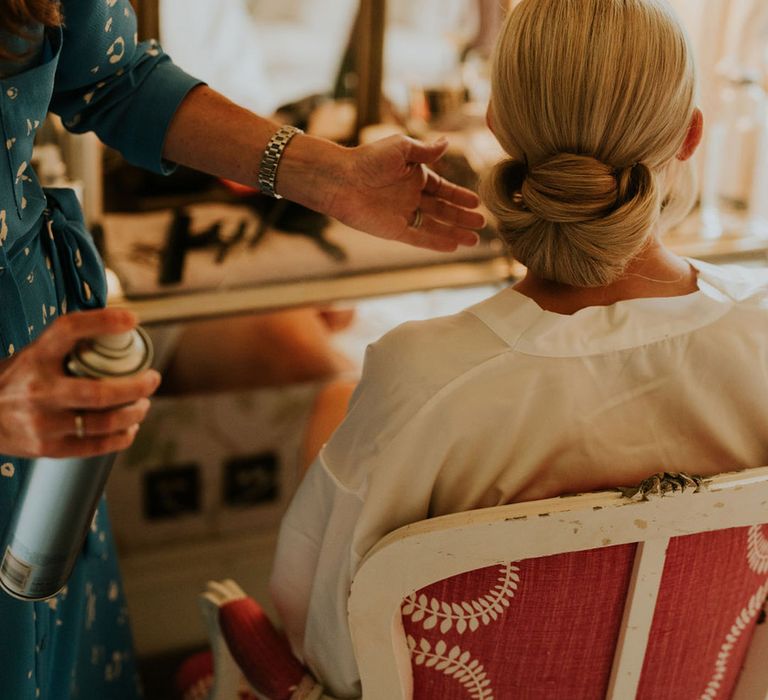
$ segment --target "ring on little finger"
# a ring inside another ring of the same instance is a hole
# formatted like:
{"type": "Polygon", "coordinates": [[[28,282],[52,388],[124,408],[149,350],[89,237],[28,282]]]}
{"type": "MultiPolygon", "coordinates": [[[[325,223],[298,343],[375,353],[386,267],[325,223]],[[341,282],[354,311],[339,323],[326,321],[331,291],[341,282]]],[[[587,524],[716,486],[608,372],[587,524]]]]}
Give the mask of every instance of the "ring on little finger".
{"type": "Polygon", "coordinates": [[[80,413],[76,413],[74,417],[75,429],[75,434],[77,438],[83,438],[85,435],[84,416],[80,413]]]}

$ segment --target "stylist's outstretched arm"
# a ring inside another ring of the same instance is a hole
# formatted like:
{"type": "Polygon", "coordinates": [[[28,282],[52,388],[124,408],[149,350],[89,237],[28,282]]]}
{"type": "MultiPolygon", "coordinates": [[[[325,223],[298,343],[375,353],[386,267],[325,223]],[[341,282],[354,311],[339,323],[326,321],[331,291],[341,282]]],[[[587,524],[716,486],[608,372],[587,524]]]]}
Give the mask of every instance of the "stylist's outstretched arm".
{"type": "MultiPolygon", "coordinates": [[[[280,155],[274,190],[281,196],[331,216],[352,227],[380,237],[440,251],[453,251],[460,245],[474,245],[478,239],[474,231],[484,225],[484,217],[475,210],[480,201],[473,192],[456,186],[439,177],[427,167],[444,155],[448,143],[442,141],[429,145],[401,136],[396,136],[355,148],[346,148],[325,140],[299,133],[289,141],[280,155]]],[[[199,86],[188,94],[177,111],[167,133],[163,154],[167,160],[259,188],[259,170],[264,152],[279,126],[236,105],[206,86],[199,86]]]]}

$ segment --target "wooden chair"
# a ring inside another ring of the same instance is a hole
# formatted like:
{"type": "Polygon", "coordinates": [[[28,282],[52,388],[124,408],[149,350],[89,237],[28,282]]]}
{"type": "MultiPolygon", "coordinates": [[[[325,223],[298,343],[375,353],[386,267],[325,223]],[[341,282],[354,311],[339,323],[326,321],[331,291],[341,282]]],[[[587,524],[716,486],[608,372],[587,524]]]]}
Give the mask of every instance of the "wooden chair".
{"type": "MultiPolygon", "coordinates": [[[[768,521],[768,466],[699,480],[682,475],[659,474],[630,491],[607,491],[466,512],[414,523],[389,534],[368,553],[353,580],[349,602],[350,627],[365,700],[464,700],[572,700],[592,698],[659,700],[702,699],[768,700],[768,631],[762,621],[768,589],[768,541],[761,524],[768,521]]],[[[305,677],[303,695],[286,686],[281,698],[310,697],[305,677]]],[[[242,632],[230,625],[226,635],[236,649],[242,632]]],[[[268,668],[274,660],[246,658],[246,665],[268,668]]],[[[213,695],[211,700],[233,700],[232,696],[213,695]]],[[[316,685],[312,697],[326,697],[316,685]]]]}

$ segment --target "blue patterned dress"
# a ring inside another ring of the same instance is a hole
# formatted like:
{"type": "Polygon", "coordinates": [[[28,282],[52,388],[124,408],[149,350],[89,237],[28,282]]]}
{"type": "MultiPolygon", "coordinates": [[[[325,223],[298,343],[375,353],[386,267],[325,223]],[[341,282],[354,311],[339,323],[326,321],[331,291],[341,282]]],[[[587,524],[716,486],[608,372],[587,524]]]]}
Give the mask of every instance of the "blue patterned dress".
{"type": "MultiPolygon", "coordinates": [[[[60,115],[68,129],[78,132],[92,131],[134,163],[157,172],[169,171],[160,156],[167,127],[182,98],[198,82],[175,67],[155,42],[137,43],[135,17],[128,0],[63,0],[64,29],[38,31],[31,58],[20,64],[0,63],[0,357],[11,356],[40,334],[56,317],[69,311],[103,306],[107,297],[102,264],[83,223],[79,205],[71,190],[42,190],[30,163],[35,133],[49,110],[60,115]]],[[[0,697],[4,700],[68,700],[133,700],[140,697],[124,598],[106,509],[103,502],[67,589],[55,598],[43,603],[20,602],[0,592],[0,697]]],[[[23,459],[0,455],[0,528],[4,530],[27,463],[23,459]]],[[[0,41],[14,43],[7,35],[0,41]]]]}

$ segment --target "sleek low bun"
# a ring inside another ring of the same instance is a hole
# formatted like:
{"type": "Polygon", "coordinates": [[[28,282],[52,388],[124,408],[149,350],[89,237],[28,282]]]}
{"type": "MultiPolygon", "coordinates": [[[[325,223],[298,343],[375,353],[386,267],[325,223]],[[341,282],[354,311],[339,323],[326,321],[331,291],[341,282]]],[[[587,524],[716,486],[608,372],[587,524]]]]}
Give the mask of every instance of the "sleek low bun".
{"type": "Polygon", "coordinates": [[[618,197],[618,183],[613,169],[591,157],[565,153],[556,155],[531,168],[522,185],[522,198],[528,209],[542,219],[555,223],[579,223],[597,219],[614,206],[618,197]]]}
{"type": "Polygon", "coordinates": [[[696,105],[696,80],[691,48],[684,30],[667,0],[516,0],[499,35],[491,74],[490,125],[508,159],[497,166],[484,181],[484,197],[515,257],[538,276],[574,286],[597,287],[616,281],[649,242],[683,219],[691,208],[690,167],[676,160],[688,136],[696,105]]]}
{"type": "Polygon", "coordinates": [[[642,249],[653,232],[661,211],[661,198],[654,174],[643,163],[617,169],[590,156],[560,152],[528,168],[519,161],[508,159],[497,165],[483,182],[483,198],[498,222],[500,232],[514,257],[543,278],[578,287],[595,287],[609,284],[621,276],[629,263],[642,249]]]}

